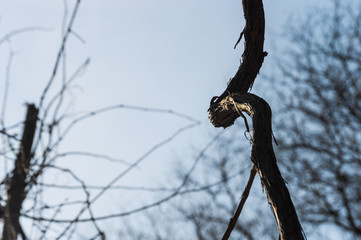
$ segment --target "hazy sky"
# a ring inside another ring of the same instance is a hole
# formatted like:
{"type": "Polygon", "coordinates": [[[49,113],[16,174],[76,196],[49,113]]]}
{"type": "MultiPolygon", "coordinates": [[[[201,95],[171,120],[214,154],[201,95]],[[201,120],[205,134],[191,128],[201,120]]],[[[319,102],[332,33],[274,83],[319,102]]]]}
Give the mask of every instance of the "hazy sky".
{"type": "MultiPolygon", "coordinates": [[[[167,0],[139,0],[103,1],[87,0],[82,3],[73,30],[86,42],[83,43],[71,35],[67,49],[67,75],[70,76],[74,71],[88,56],[92,61],[83,76],[75,81],[80,89],[73,89],[71,112],[95,109],[114,104],[124,104],[171,109],[192,116],[202,122],[201,130],[212,128],[208,121],[206,111],[212,96],[222,93],[228,81],[236,72],[244,44],[240,44],[235,51],[233,47],[244,24],[241,0],[222,1],[218,0],[167,0]]],[[[63,1],[17,1],[0,1],[0,37],[15,29],[27,27],[44,27],[47,31],[33,31],[14,36],[11,40],[11,49],[16,53],[12,62],[10,74],[10,85],[5,123],[9,125],[23,118],[25,101],[39,103],[39,96],[50,76],[61,38],[61,30],[64,7],[63,1]]],[[[83,123],[84,129],[100,130],[95,139],[91,137],[75,139],[83,134],[80,129],[72,144],[87,141],[85,146],[96,147],[104,151],[123,150],[113,153],[126,158],[134,158],[135,152],[142,153],[151,145],[160,140],[186,122],[160,115],[142,114],[133,116],[129,111],[117,111],[117,114],[104,117],[106,122],[83,123]]],[[[306,11],[311,1],[264,0],[266,20],[265,50],[269,52],[260,74],[267,73],[273,66],[274,56],[284,50],[278,43],[283,39],[282,29],[289,18],[296,18],[306,11]],[[274,51],[274,46],[280,51],[274,51]]],[[[0,49],[0,90],[3,92],[9,48],[8,42],[3,42],[0,49]]],[[[254,89],[262,91],[264,84],[260,76],[255,83],[254,89]]],[[[68,1],[69,16],[75,1],[68,1]]],[[[50,90],[57,90],[61,80],[60,76],[57,84],[50,90]]]]}
{"type": "MultiPolygon", "coordinates": [[[[244,25],[241,0],[112,0],[83,0],[73,28],[79,37],[70,36],[66,51],[66,69],[68,78],[79,65],[89,57],[91,61],[86,71],[76,81],[78,87],[73,89],[68,97],[67,113],[77,113],[116,104],[126,104],[154,108],[170,109],[190,116],[202,122],[199,126],[181,135],[170,145],[156,152],[138,169],[119,182],[124,185],[141,185],[146,183],[151,186],[158,171],[165,173],[159,167],[169,163],[170,168],[175,164],[172,154],[182,158],[188,158],[194,154],[190,148],[191,144],[200,148],[205,145],[213,128],[208,121],[207,110],[211,97],[222,93],[229,78],[233,77],[239,65],[240,56],[243,51],[243,44],[239,44],[235,51],[233,47],[244,25]]],[[[2,41],[0,47],[0,106],[2,106],[9,50],[15,52],[10,69],[10,84],[6,109],[5,122],[7,126],[22,120],[25,113],[24,103],[34,102],[38,105],[40,95],[51,74],[61,39],[61,32],[64,13],[64,2],[59,0],[18,0],[10,1],[0,0],[0,39],[11,31],[26,27],[43,27],[14,36],[10,42],[2,41]]],[[[106,154],[133,162],[154,145],[168,137],[180,127],[187,125],[189,121],[168,114],[139,112],[133,110],[119,109],[84,122],[75,127],[65,140],[60,150],[80,150],[106,154]]],[[[274,57],[282,53],[283,28],[288,20],[304,16],[315,1],[277,0],[264,0],[266,21],[265,49],[269,54],[254,87],[256,92],[267,99],[266,93],[267,87],[262,80],[262,74],[271,71],[274,66],[274,57]]],[[[63,160],[58,164],[72,167],[82,178],[91,184],[107,183],[119,173],[121,166],[106,162],[93,161],[86,158],[73,158],[69,160],[63,160]]],[[[108,203],[107,207],[117,204],[110,194],[104,196],[102,200],[108,203]]],[[[74,5],[74,1],[67,1],[68,15],[67,22],[74,5]]],[[[49,96],[60,86],[61,78],[59,77],[49,96]]],[[[5,174],[1,168],[0,178],[5,174]]],[[[325,0],[317,4],[329,2],[325,0]]]]}

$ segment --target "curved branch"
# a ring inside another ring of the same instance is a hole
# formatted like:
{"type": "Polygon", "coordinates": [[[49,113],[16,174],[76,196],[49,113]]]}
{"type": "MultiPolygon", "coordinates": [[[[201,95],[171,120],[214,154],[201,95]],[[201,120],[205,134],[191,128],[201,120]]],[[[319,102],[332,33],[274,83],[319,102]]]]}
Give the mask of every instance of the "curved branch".
{"type": "Polygon", "coordinates": [[[236,44],[237,45],[243,35],[245,40],[244,45],[244,51],[242,55],[242,62],[235,75],[230,81],[226,89],[218,99],[217,102],[221,101],[223,97],[227,96],[229,92],[230,93],[242,92],[246,92],[252,87],[256,77],[263,63],[265,55],[266,57],[268,53],[263,51],[264,39],[265,26],[265,22],[263,6],[262,0],[242,0],[243,9],[244,11],[245,25],[244,29],[241,34],[239,39],[236,44]]]}
{"type": "Polygon", "coordinates": [[[251,159],[260,177],[268,199],[274,213],[279,229],[280,235],[280,239],[291,239],[293,240],[304,239],[304,235],[288,190],[277,165],[276,161],[276,157],[273,150],[272,141],[271,109],[265,100],[253,94],[247,93],[234,93],[226,97],[217,104],[213,104],[209,110],[209,116],[212,124],[216,127],[227,127],[233,124],[234,120],[239,117],[241,112],[245,112],[252,117],[253,131],[253,138],[251,159]]]}
{"type": "Polygon", "coordinates": [[[233,125],[234,121],[245,112],[252,117],[253,127],[253,134],[251,159],[261,179],[261,181],[273,210],[279,229],[281,240],[304,240],[304,234],[289,193],[276,162],[276,157],[273,150],[272,141],[271,109],[265,100],[253,94],[246,92],[251,88],[268,52],[263,52],[265,24],[263,5],[262,0],[242,0],[243,7],[246,24],[244,29],[241,34],[240,39],[244,34],[245,40],[245,47],[242,57],[242,63],[236,74],[231,80],[226,89],[219,97],[213,97],[210,104],[209,113],[209,118],[212,124],[216,127],[228,127],[233,125]]]}

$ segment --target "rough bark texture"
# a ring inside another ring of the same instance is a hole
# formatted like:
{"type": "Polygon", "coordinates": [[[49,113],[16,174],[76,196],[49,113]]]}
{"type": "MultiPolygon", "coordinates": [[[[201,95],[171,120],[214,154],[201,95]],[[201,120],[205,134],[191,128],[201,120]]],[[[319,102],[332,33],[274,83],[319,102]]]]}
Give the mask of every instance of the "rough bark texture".
{"type": "Polygon", "coordinates": [[[242,62],[238,70],[235,75],[230,81],[226,89],[218,99],[220,100],[224,97],[228,95],[229,93],[246,92],[252,87],[256,77],[263,63],[265,55],[266,57],[268,52],[264,52],[263,49],[265,26],[265,22],[263,6],[262,0],[242,0],[242,3],[244,11],[245,25],[244,29],[241,34],[240,37],[241,39],[243,35],[245,40],[244,47],[244,51],[242,55],[242,62]]]}
{"type": "Polygon", "coordinates": [[[268,199],[272,207],[279,229],[281,240],[295,240],[304,239],[304,235],[289,193],[278,167],[273,149],[272,142],[271,109],[265,100],[253,94],[246,93],[252,86],[267,53],[263,52],[264,36],[264,28],[265,24],[262,0],[242,0],[246,24],[243,32],[245,37],[245,49],[242,55],[242,62],[234,78],[232,78],[225,91],[218,97],[213,97],[209,109],[209,117],[212,124],[216,127],[230,127],[243,111],[252,116],[253,128],[253,134],[251,159],[260,177],[268,199]]]}
{"type": "Polygon", "coordinates": [[[253,129],[252,150],[251,159],[260,177],[268,199],[272,207],[279,229],[280,235],[280,239],[293,240],[304,239],[302,228],[300,224],[293,204],[290,195],[277,165],[276,158],[273,150],[272,141],[271,110],[266,101],[256,95],[248,93],[235,93],[226,97],[217,104],[213,104],[210,109],[210,119],[213,125],[217,127],[227,127],[233,124],[234,120],[239,117],[241,112],[245,112],[252,117],[253,129]]]}
{"type": "Polygon", "coordinates": [[[9,180],[9,188],[7,192],[7,199],[3,221],[4,223],[2,240],[16,240],[19,233],[24,240],[26,237],[20,225],[19,221],[20,211],[24,200],[26,196],[26,179],[29,171],[30,161],[32,157],[31,150],[33,142],[37,119],[38,113],[38,109],[33,104],[28,105],[25,123],[24,124],[24,128],[19,150],[12,175],[9,180]]]}

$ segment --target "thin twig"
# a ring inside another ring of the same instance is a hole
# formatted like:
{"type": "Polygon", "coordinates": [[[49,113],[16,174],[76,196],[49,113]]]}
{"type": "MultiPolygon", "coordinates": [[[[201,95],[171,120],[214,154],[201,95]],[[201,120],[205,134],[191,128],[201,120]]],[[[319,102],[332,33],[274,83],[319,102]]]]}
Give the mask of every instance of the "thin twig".
{"type": "MultiPolygon", "coordinates": [[[[109,189],[120,179],[129,172],[136,167],[151,154],[158,149],[164,145],[170,142],[181,133],[185,131],[198,125],[198,123],[193,123],[177,130],[176,132],[166,139],[155,145],[144,154],[136,161],[126,169],[109,182],[97,195],[90,200],[90,204],[92,204],[97,200],[109,189]]],[[[124,216],[150,208],[161,204],[161,203],[165,202],[178,195],[180,191],[186,184],[190,175],[193,171],[196,165],[200,159],[203,155],[203,151],[196,160],[194,164],[185,178],[182,184],[177,188],[175,192],[164,198],[152,204],[146,205],[142,207],[125,213],[117,214],[112,214],[108,216],[86,219],[85,221],[103,220],[106,219],[120,216],[124,216]]],[[[64,230],[56,239],[60,239],[69,229],[73,223],[81,222],[85,220],[80,219],[81,216],[87,208],[83,207],[74,219],[70,221],[64,221],[70,223],[64,230]]],[[[218,135],[205,147],[204,151],[212,144],[219,135],[218,135]]],[[[38,220],[44,220],[42,217],[38,220]]]]}
{"type": "Polygon", "coordinates": [[[242,33],[241,31],[240,36],[237,41],[234,47],[235,50],[237,46],[241,40],[244,33],[244,30],[242,30],[242,33]]]}
{"type": "MultiPolygon", "coordinates": [[[[95,220],[99,221],[104,220],[126,216],[160,205],[168,201],[181,194],[183,189],[188,182],[191,175],[195,169],[199,162],[206,152],[217,139],[221,136],[223,132],[220,132],[209,141],[205,147],[201,150],[199,154],[183,179],[182,183],[175,189],[175,191],[167,196],[147,205],[124,212],[117,213],[103,216],[96,217],[95,220]]],[[[89,222],[93,220],[90,218],[85,218],[81,219],[80,217],[85,209],[82,209],[79,213],[77,217],[73,219],[52,219],[43,217],[39,217],[33,216],[23,213],[22,216],[37,221],[44,221],[48,222],[51,221],[57,223],[70,223],[70,224],[57,239],[60,239],[71,226],[74,223],[89,222]]],[[[93,203],[97,196],[90,202],[93,203]]]]}
{"type": "Polygon", "coordinates": [[[39,109],[41,110],[43,103],[44,99],[54,80],[57,73],[58,68],[60,63],[60,61],[64,53],[65,48],[67,40],[72,28],[72,26],[76,17],[79,6],[81,1],[79,0],[77,0],[76,4],[72,13],[72,15],[65,34],[63,37],[61,46],[58,52],[52,74],[41,96],[39,104],[39,109]]]}
{"type": "MultiPolygon", "coordinates": [[[[11,46],[10,39],[7,39],[7,40],[9,44],[9,55],[6,68],[6,74],[4,91],[3,96],[3,102],[1,110],[0,121],[0,125],[3,130],[4,128],[4,133],[5,131],[5,115],[9,90],[10,76],[12,60],[13,60],[14,53],[11,46]]],[[[6,152],[6,144],[8,144],[10,148],[14,148],[13,147],[10,140],[11,139],[6,139],[7,136],[9,138],[9,135],[5,134],[1,135],[2,147],[3,152],[6,152]]],[[[3,155],[4,159],[4,174],[7,175],[8,173],[8,159],[6,154],[3,155]]]]}
{"type": "Polygon", "coordinates": [[[234,228],[236,224],[241,212],[249,194],[251,188],[256,174],[256,169],[254,165],[251,170],[249,179],[242,195],[241,200],[236,211],[234,215],[230,220],[229,224],[222,238],[222,240],[228,240],[230,236],[230,235],[234,228]]]}
{"type": "Polygon", "coordinates": [[[5,42],[11,39],[13,36],[22,34],[27,32],[40,31],[49,31],[52,29],[41,27],[36,26],[34,27],[27,27],[14,30],[8,33],[1,38],[0,39],[0,45],[1,45],[5,42]]]}

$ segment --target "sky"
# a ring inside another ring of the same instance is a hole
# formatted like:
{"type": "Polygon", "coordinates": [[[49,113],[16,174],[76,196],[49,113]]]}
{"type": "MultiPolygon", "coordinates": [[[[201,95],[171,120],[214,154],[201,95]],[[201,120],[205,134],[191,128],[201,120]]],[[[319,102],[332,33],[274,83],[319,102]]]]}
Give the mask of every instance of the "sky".
{"type": "MultiPolygon", "coordinates": [[[[214,130],[208,120],[207,110],[211,98],[222,93],[228,81],[235,73],[240,63],[240,56],[243,51],[243,44],[239,44],[235,51],[233,47],[244,25],[241,0],[222,1],[218,0],[126,0],[114,1],[85,0],[80,6],[73,28],[74,33],[70,36],[66,50],[65,78],[69,77],[86,59],[90,58],[90,64],[75,81],[76,85],[67,97],[65,112],[75,115],[118,104],[170,110],[190,116],[200,122],[197,126],[182,133],[168,145],[157,150],[144,161],[140,167],[117,182],[123,185],[154,186],[163,180],[169,166],[176,165],[175,158],[193,158],[195,145],[200,150],[214,134],[222,130],[214,130]]],[[[39,103],[39,97],[51,75],[61,40],[64,13],[67,8],[67,23],[70,17],[75,1],[45,0],[20,0],[8,1],[0,0],[0,39],[15,29],[30,28],[34,29],[14,36],[8,41],[0,41],[0,106],[3,106],[3,94],[8,73],[9,87],[4,120],[6,127],[23,120],[25,112],[25,103],[39,103]],[[7,68],[10,51],[14,53],[9,72],[7,68]]],[[[118,159],[134,162],[155,145],[167,138],[180,128],[190,124],[189,120],[167,113],[148,112],[119,108],[79,123],[67,136],[60,148],[59,152],[76,150],[103,153],[118,159]]],[[[266,58],[260,74],[255,83],[253,92],[268,100],[269,83],[262,81],[262,74],[270,74],[275,65],[275,58],[284,52],[284,27],[287,22],[301,18],[315,5],[314,1],[264,0],[266,22],[265,49],[269,54],[266,58]]],[[[86,183],[100,185],[110,182],[124,167],[110,162],[101,162],[82,157],[59,160],[59,165],[72,168],[86,183]]],[[[103,196],[97,210],[101,213],[109,211],[109,207],[116,205],[119,197],[110,193],[103,196]]],[[[50,90],[46,102],[58,90],[62,80],[61,73],[50,90]]],[[[59,174],[50,172],[47,177],[53,181],[63,178],[59,174]]],[[[322,0],[317,5],[326,4],[330,1],[322,0]]],[[[2,179],[6,171],[0,169],[2,179]]]]}

